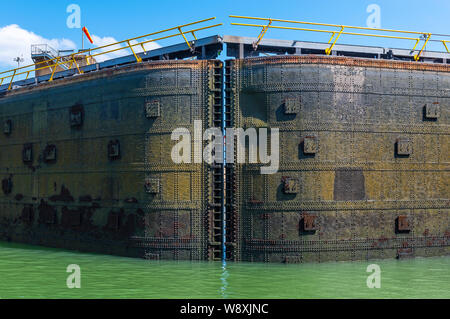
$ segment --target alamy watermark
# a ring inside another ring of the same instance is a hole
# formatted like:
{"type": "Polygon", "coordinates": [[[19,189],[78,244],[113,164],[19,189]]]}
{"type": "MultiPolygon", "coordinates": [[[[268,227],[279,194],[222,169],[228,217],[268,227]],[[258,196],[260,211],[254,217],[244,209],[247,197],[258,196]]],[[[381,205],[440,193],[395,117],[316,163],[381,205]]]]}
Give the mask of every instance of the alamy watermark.
{"type": "Polygon", "coordinates": [[[366,283],[368,288],[381,288],[381,269],[379,265],[375,264],[372,264],[367,266],[366,272],[371,273],[367,278],[366,283]]]}
{"type": "Polygon", "coordinates": [[[67,27],[71,29],[76,28],[81,28],[81,9],[79,5],[75,4],[71,4],[67,6],[66,11],[66,12],[70,14],[67,18],[66,23],[67,27]]]}
{"type": "Polygon", "coordinates": [[[172,147],[171,156],[173,162],[178,164],[185,163],[201,163],[204,161],[209,164],[218,163],[246,163],[248,152],[248,163],[255,164],[268,164],[260,168],[261,174],[273,174],[277,172],[279,167],[279,128],[271,128],[270,131],[266,128],[249,128],[245,130],[241,128],[227,128],[225,132],[225,139],[220,128],[208,128],[203,133],[202,121],[196,120],[194,123],[193,136],[187,128],[177,128],[172,132],[171,139],[179,142],[172,147]],[[203,141],[207,141],[208,144],[202,149],[203,141]],[[225,141],[225,156],[223,154],[225,141]]]}
{"type": "Polygon", "coordinates": [[[379,5],[375,4],[371,4],[367,6],[366,11],[366,12],[371,14],[367,17],[366,23],[367,27],[372,28],[381,28],[381,9],[379,5]]]}
{"type": "Polygon", "coordinates": [[[77,288],[81,288],[81,270],[79,265],[75,264],[72,264],[67,266],[66,272],[71,274],[67,277],[66,284],[69,289],[77,288]]]}

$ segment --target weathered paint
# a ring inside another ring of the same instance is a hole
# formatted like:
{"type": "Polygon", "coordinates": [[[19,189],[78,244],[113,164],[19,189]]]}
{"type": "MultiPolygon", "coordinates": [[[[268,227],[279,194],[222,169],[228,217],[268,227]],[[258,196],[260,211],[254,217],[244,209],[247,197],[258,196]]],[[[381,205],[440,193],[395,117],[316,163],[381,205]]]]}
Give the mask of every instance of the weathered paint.
{"type": "Polygon", "coordinates": [[[11,122],[11,131],[0,134],[0,167],[3,190],[0,194],[0,239],[41,245],[138,257],[172,259],[208,259],[209,238],[208,211],[211,169],[204,164],[176,164],[171,161],[170,153],[172,148],[171,133],[175,127],[191,128],[195,120],[201,120],[204,127],[211,127],[214,91],[214,67],[221,66],[221,61],[171,61],[143,63],[94,72],[41,84],[31,88],[16,89],[0,97],[0,123],[11,122]],[[157,113],[147,114],[147,106],[155,102],[159,108],[157,113]],[[156,191],[148,191],[146,183],[150,180],[156,181],[156,191]]]}
{"type": "Polygon", "coordinates": [[[95,72],[11,91],[0,97],[0,117],[5,125],[0,140],[0,163],[2,186],[0,197],[0,238],[42,245],[156,259],[220,260],[222,232],[222,192],[225,188],[227,256],[230,260],[293,262],[347,260],[443,255],[450,254],[449,167],[449,111],[450,67],[443,65],[334,57],[287,56],[228,61],[225,70],[225,124],[229,127],[280,127],[280,171],[272,175],[260,175],[259,165],[246,164],[226,167],[225,177],[221,165],[175,164],[170,159],[172,129],[180,127],[192,128],[194,120],[202,120],[204,128],[222,126],[222,63],[218,61],[168,61],[144,63],[95,72]],[[296,192],[285,192],[283,183],[297,181],[296,192]]]}
{"type": "Polygon", "coordinates": [[[274,175],[261,175],[259,164],[242,164],[228,165],[227,224],[229,246],[228,259],[233,260],[278,262],[315,262],[420,256],[450,255],[450,138],[449,133],[450,67],[446,65],[338,57],[310,56],[278,56],[262,58],[251,58],[227,61],[225,82],[228,93],[226,99],[227,125],[237,127],[267,127],[280,129],[280,170],[274,175]],[[283,184],[287,177],[298,181],[298,193],[283,193],[283,184]],[[308,136],[311,140],[305,153],[305,140],[308,136]],[[292,100],[298,102],[298,112],[292,100]],[[440,114],[434,118],[437,108],[440,114]]]}

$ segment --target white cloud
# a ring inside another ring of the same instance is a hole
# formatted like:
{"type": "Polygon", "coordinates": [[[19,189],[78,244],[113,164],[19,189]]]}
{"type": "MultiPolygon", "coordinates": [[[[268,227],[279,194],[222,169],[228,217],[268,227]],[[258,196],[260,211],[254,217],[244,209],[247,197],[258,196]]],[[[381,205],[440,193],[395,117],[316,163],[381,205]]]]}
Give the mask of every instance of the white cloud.
{"type": "Polygon", "coordinates": [[[75,43],[68,39],[47,39],[32,32],[24,29],[15,24],[0,27],[0,68],[7,69],[17,67],[17,62],[13,61],[14,58],[19,57],[23,58],[22,66],[32,64],[33,62],[31,58],[31,44],[47,44],[56,50],[76,49],[75,43]]]}
{"type": "MultiPolygon", "coordinates": [[[[96,60],[100,62],[110,59],[128,55],[132,54],[131,50],[129,48],[125,49],[119,50],[113,52],[107,53],[101,55],[95,56],[96,60]]],[[[92,35],[93,44],[95,47],[99,47],[119,42],[119,41],[112,37],[100,37],[96,35],[92,35]]],[[[105,52],[125,47],[129,44],[125,43],[121,43],[121,44],[109,46],[92,52],[94,54],[101,52],[105,52]]],[[[162,47],[155,42],[150,42],[143,45],[146,51],[156,49],[162,47]]],[[[141,45],[136,45],[138,46],[133,46],[133,50],[136,52],[143,52],[141,45]]],[[[139,39],[139,42],[143,42],[149,39],[139,39]]],[[[130,44],[134,44],[138,43],[135,39],[130,44]]]]}
{"type": "MultiPolygon", "coordinates": [[[[25,60],[20,64],[23,66],[33,64],[31,57],[31,44],[47,44],[56,50],[77,50],[76,44],[71,40],[65,38],[59,39],[48,39],[20,27],[20,25],[12,24],[0,28],[0,69],[5,70],[17,67],[17,62],[12,60],[17,57],[21,57],[25,60]]],[[[127,48],[95,57],[98,62],[122,56],[130,55],[131,51],[127,48]]],[[[102,37],[95,35],[91,35],[94,42],[93,47],[98,47],[118,42],[114,37],[102,37]]],[[[155,42],[151,42],[144,45],[146,50],[151,50],[161,47],[155,42]]],[[[112,49],[127,46],[124,44],[101,49],[96,52],[104,52],[112,49]]],[[[133,47],[137,53],[142,51],[141,45],[133,47]]],[[[89,40],[85,39],[85,44],[89,40]]],[[[135,40],[132,44],[137,43],[135,40]]],[[[145,41],[144,39],[139,41],[145,41]]]]}

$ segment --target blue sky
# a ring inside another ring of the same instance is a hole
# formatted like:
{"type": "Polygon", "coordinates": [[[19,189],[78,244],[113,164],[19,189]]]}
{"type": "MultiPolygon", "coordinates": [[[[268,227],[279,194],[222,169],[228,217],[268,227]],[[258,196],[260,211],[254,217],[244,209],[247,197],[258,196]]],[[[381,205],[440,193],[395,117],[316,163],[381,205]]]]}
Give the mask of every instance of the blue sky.
{"type": "MultiPolygon", "coordinates": [[[[66,25],[67,16],[66,9],[69,4],[78,4],[81,9],[81,23],[89,28],[89,31],[99,37],[111,37],[120,40],[199,19],[215,16],[225,25],[215,30],[209,30],[197,35],[228,34],[255,36],[260,32],[256,29],[230,26],[229,14],[255,16],[362,26],[366,26],[366,20],[369,15],[366,11],[368,4],[378,4],[381,9],[381,27],[440,33],[450,33],[450,0],[413,0],[403,1],[371,0],[367,1],[345,0],[335,1],[325,0],[305,1],[301,0],[277,1],[260,0],[198,1],[179,0],[163,1],[140,1],[132,0],[114,1],[87,0],[53,1],[47,0],[31,1],[27,0],[17,1],[11,0],[0,12],[0,28],[16,23],[21,28],[47,39],[69,39],[81,48],[81,29],[69,29],[66,25]]],[[[291,31],[269,30],[267,38],[327,41],[329,36],[314,34],[314,38],[301,32],[291,31]]],[[[370,44],[365,39],[341,38],[340,43],[359,43],[370,44]]],[[[410,47],[411,43],[399,41],[391,45],[397,47],[410,47]]],[[[0,40],[0,52],[6,44],[0,40]]],[[[5,67],[0,56],[0,70],[5,67]]],[[[176,40],[160,43],[167,44],[176,40]]],[[[22,53],[28,55],[29,51],[22,53]]]]}

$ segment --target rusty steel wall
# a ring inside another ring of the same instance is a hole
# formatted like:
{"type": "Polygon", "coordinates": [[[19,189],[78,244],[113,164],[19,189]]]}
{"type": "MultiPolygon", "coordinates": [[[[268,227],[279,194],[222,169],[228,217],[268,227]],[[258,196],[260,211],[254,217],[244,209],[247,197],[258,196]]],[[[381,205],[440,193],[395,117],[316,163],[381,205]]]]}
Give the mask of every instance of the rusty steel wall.
{"type": "Polygon", "coordinates": [[[221,61],[169,61],[144,63],[85,74],[80,76],[58,80],[31,88],[16,89],[0,97],[0,121],[4,127],[0,137],[0,171],[2,182],[0,197],[0,239],[56,247],[155,259],[208,259],[211,240],[209,203],[214,200],[211,195],[212,169],[204,164],[174,164],[171,159],[171,150],[174,143],[170,138],[173,128],[185,127],[191,130],[194,120],[202,120],[204,127],[214,126],[214,108],[221,108],[214,101],[216,89],[215,71],[222,68],[221,61]]]}
{"type": "Polygon", "coordinates": [[[228,260],[235,260],[296,263],[444,255],[450,255],[450,120],[450,67],[445,65],[325,56],[279,56],[226,61],[225,82],[226,91],[225,118],[228,127],[256,128],[267,127],[280,129],[280,167],[276,174],[260,175],[260,164],[227,164],[226,195],[228,260]]]}

